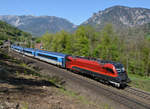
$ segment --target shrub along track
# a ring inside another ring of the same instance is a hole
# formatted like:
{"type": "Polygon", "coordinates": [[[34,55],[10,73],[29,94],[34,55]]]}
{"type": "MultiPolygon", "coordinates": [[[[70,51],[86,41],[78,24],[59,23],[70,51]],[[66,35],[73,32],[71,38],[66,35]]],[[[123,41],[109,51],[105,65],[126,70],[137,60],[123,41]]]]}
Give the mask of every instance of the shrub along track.
{"type": "Polygon", "coordinates": [[[64,69],[61,69],[57,67],[47,63],[40,61],[36,59],[34,59],[30,57],[22,56],[21,54],[11,51],[10,54],[14,57],[20,58],[21,59],[27,62],[31,62],[35,64],[36,66],[40,66],[40,69],[47,69],[51,72],[53,72],[61,77],[63,77],[66,82],[66,84],[69,84],[65,87],[75,90],[75,91],[84,89],[84,91],[79,91],[77,92],[84,93],[89,93],[87,94],[90,98],[91,97],[95,98],[96,101],[94,102],[99,102],[100,104],[103,100],[103,102],[106,102],[109,104],[110,102],[107,102],[107,101],[111,100],[111,105],[112,108],[119,109],[150,109],[150,104],[146,102],[139,100],[127,94],[121,92],[123,91],[118,89],[111,87],[108,86],[95,81],[90,79],[71,72],[64,69]],[[100,101],[98,101],[99,99],[100,101]]]}

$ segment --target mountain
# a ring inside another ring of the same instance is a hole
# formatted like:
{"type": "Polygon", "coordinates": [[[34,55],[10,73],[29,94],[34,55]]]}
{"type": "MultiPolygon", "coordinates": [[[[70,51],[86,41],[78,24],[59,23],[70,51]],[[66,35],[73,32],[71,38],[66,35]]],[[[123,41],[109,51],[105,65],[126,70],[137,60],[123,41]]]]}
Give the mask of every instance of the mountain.
{"type": "Polygon", "coordinates": [[[93,14],[92,17],[91,17],[86,21],[81,24],[82,25],[90,25],[98,27],[96,28],[100,28],[104,27],[104,25],[108,23],[112,23],[114,26],[119,28],[122,27],[133,27],[145,24],[150,22],[150,9],[140,8],[133,8],[122,6],[115,6],[111,7],[93,14]]]}
{"type": "MultiPolygon", "coordinates": [[[[107,23],[112,23],[114,27],[119,28],[130,27],[134,27],[146,24],[146,23],[150,23],[150,9],[142,8],[132,8],[124,6],[115,6],[111,7],[93,14],[89,19],[81,24],[82,25],[91,25],[99,29],[103,28],[107,23]]],[[[46,32],[53,33],[55,33],[62,30],[66,30],[66,31],[70,32],[74,31],[77,27],[77,26],[65,19],[59,17],[51,16],[40,16],[24,15],[20,16],[14,15],[1,15],[0,18],[0,20],[4,21],[26,32],[28,32],[32,34],[34,36],[40,36],[46,32]]]]}
{"type": "Polygon", "coordinates": [[[65,30],[69,32],[73,30],[72,29],[76,26],[67,20],[62,18],[61,18],[53,16],[39,16],[25,15],[21,16],[13,15],[3,15],[5,16],[0,16],[0,20],[4,21],[22,30],[30,33],[34,36],[40,36],[46,32],[55,33],[62,30],[65,30]]]}
{"type": "Polygon", "coordinates": [[[12,26],[12,25],[5,23],[7,22],[0,21],[0,40],[7,40],[9,38],[10,39],[14,39],[15,41],[17,37],[22,36],[27,37],[32,36],[28,33],[24,32],[23,31],[18,29],[18,28],[12,26]]]}

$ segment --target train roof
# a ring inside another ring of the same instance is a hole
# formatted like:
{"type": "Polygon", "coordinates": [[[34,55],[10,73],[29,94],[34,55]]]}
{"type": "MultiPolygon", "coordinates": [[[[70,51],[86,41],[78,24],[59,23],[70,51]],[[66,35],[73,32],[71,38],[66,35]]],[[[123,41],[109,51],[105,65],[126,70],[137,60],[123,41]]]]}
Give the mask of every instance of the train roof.
{"type": "Polygon", "coordinates": [[[122,67],[123,66],[120,62],[116,62],[108,60],[102,60],[95,58],[88,57],[78,56],[71,56],[74,58],[78,58],[87,60],[91,61],[95,61],[101,64],[109,64],[107,63],[112,64],[116,67],[122,67]]]}
{"type": "Polygon", "coordinates": [[[11,46],[19,48],[23,48],[23,47],[15,45],[11,45],[11,46]]]}
{"type": "Polygon", "coordinates": [[[17,47],[24,48],[24,47],[13,44],[10,46],[17,47]]]}
{"type": "Polygon", "coordinates": [[[64,57],[65,56],[67,55],[65,54],[56,52],[52,52],[43,50],[37,50],[39,49],[35,50],[38,52],[50,54],[60,56],[64,57]]]}
{"type": "Polygon", "coordinates": [[[31,50],[35,51],[35,49],[33,48],[23,48],[26,50],[31,50]]]}
{"type": "MultiPolygon", "coordinates": [[[[31,48],[23,48],[26,50],[35,50],[37,52],[50,54],[64,57],[68,54],[66,54],[55,52],[48,51],[42,50],[31,48]]],[[[10,45],[17,48],[22,48],[24,47],[14,45],[10,45]]]]}

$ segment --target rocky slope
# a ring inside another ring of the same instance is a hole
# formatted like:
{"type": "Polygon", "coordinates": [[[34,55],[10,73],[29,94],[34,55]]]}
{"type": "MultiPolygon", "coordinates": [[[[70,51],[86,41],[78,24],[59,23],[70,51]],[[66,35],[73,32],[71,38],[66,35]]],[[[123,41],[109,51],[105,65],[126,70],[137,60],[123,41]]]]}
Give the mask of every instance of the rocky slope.
{"type": "Polygon", "coordinates": [[[111,23],[118,27],[132,27],[142,25],[150,22],[150,9],[140,8],[133,8],[122,6],[115,6],[108,8],[102,11],[100,11],[96,13],[94,13],[92,17],[91,17],[86,21],[82,23],[82,25],[86,25],[88,24],[94,26],[98,26],[96,27],[102,28],[105,24],[110,23],[111,23]]]}

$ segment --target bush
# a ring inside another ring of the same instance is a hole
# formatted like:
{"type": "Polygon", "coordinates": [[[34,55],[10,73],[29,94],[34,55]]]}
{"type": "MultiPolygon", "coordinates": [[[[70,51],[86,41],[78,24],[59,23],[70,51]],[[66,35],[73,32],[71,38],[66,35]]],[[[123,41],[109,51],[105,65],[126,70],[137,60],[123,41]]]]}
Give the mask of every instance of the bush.
{"type": "Polygon", "coordinates": [[[0,40],[0,45],[3,45],[3,40],[0,40]]]}

